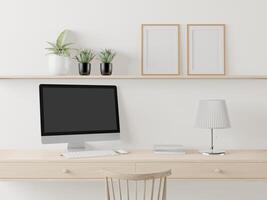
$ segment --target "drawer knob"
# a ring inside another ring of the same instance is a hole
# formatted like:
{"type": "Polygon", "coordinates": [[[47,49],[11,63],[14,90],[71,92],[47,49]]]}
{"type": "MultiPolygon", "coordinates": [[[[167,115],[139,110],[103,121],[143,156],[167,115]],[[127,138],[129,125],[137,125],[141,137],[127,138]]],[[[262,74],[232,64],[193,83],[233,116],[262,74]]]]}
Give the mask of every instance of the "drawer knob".
{"type": "Polygon", "coordinates": [[[64,169],[61,171],[65,174],[70,173],[70,170],[68,169],[64,169]]]}
{"type": "Polygon", "coordinates": [[[213,170],[215,171],[213,172],[218,173],[222,173],[224,171],[218,168],[217,168],[213,170]]]}

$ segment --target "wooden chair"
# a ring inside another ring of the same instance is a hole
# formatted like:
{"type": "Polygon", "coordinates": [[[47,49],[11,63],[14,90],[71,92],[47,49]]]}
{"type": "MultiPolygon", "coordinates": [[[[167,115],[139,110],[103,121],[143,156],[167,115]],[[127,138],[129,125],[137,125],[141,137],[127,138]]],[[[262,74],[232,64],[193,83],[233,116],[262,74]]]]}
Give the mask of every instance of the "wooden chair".
{"type": "Polygon", "coordinates": [[[106,199],[109,200],[148,200],[166,200],[166,198],[167,176],[171,175],[171,170],[167,170],[169,171],[164,171],[155,173],[143,174],[125,174],[113,172],[107,172],[106,181],[106,199]]]}

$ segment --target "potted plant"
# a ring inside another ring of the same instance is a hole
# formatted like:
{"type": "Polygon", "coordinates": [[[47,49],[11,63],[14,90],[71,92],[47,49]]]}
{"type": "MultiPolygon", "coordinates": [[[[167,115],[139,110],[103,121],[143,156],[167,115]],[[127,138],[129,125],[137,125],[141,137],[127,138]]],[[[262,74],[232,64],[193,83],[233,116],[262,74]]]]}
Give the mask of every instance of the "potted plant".
{"type": "Polygon", "coordinates": [[[116,54],[113,50],[109,49],[105,49],[101,51],[98,56],[100,61],[101,61],[100,66],[100,70],[102,75],[111,75],[112,73],[112,63],[111,63],[114,58],[116,54]]]}
{"type": "Polygon", "coordinates": [[[92,51],[94,50],[88,49],[83,49],[83,51],[82,49],[76,57],[75,55],[75,59],[78,61],[79,73],[81,75],[89,75],[91,70],[91,63],[90,63],[93,59],[95,56],[94,52],[92,51]]]}
{"type": "Polygon", "coordinates": [[[47,42],[50,46],[50,47],[45,49],[49,51],[48,63],[49,71],[52,75],[63,75],[68,73],[71,62],[70,56],[70,52],[71,48],[69,47],[74,43],[66,43],[66,38],[68,31],[69,30],[65,30],[61,32],[57,38],[55,43],[51,42],[47,42]]]}

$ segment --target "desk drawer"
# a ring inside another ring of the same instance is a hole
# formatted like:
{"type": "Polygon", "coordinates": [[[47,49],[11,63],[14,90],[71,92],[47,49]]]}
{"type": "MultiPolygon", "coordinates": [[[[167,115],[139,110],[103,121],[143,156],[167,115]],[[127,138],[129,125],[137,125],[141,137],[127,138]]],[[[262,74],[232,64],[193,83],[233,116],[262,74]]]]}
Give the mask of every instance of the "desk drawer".
{"type": "Polygon", "coordinates": [[[164,170],[168,169],[172,169],[172,174],[170,178],[187,179],[267,179],[267,163],[180,163],[171,162],[162,164],[156,163],[138,163],[136,167],[136,171],[140,173],[144,173],[154,171],[164,170]]]}
{"type": "Polygon", "coordinates": [[[42,163],[15,163],[17,164],[8,163],[2,164],[1,162],[0,167],[0,179],[95,179],[104,177],[104,170],[123,171],[127,173],[134,173],[134,164],[120,163],[72,163],[52,163],[48,164],[42,163]]]}

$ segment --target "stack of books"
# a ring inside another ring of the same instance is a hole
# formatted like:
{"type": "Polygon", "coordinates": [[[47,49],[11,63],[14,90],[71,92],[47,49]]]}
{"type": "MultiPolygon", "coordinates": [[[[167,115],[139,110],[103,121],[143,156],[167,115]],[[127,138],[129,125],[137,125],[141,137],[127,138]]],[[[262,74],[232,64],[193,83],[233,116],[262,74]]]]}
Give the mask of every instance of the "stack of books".
{"type": "Polygon", "coordinates": [[[182,155],[186,153],[186,152],[183,146],[179,145],[154,145],[153,152],[157,154],[169,154],[169,155],[173,154],[182,155]]]}

